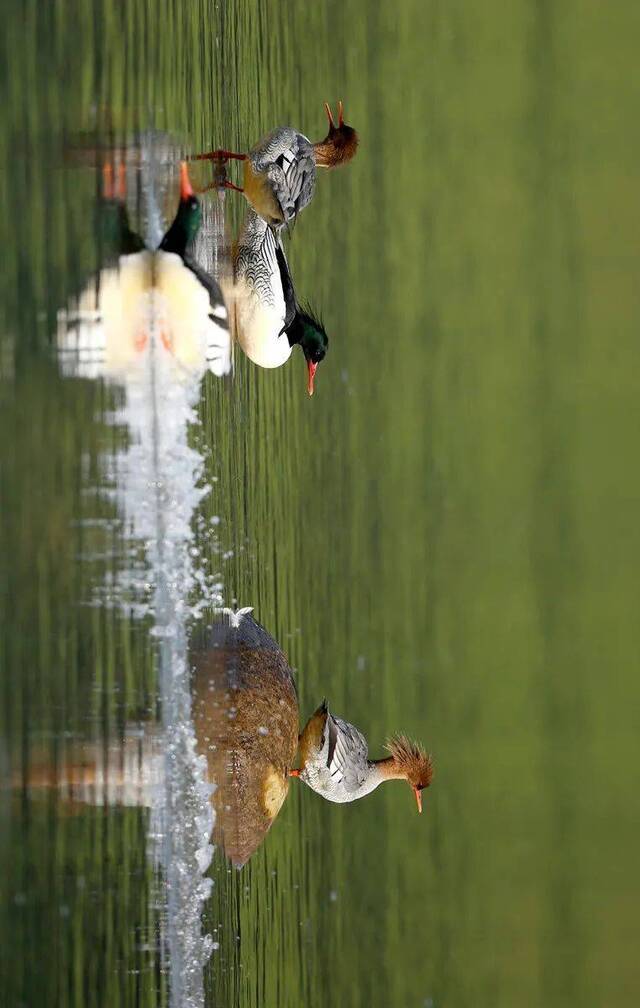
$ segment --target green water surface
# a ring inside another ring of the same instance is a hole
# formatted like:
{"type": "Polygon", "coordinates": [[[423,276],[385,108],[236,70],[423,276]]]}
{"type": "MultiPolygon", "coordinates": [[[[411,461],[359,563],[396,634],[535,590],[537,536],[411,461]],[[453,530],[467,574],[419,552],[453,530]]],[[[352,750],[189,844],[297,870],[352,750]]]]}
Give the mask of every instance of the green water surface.
{"type": "MultiPolygon", "coordinates": [[[[540,2],[240,0],[5,2],[0,60],[1,332],[2,629],[0,635],[0,767],[23,766],[44,748],[55,761],[78,734],[108,739],[131,719],[153,717],[156,703],[154,647],[144,624],[110,609],[83,605],[122,549],[115,530],[99,561],[82,562],[97,545],[82,518],[114,510],[85,491],[100,481],[100,455],[117,435],[100,418],[114,396],[100,385],[61,379],[49,349],[57,311],[98,259],[90,214],[99,185],[89,150],[149,126],[170,132],[194,149],[245,149],[276,124],[292,123],[316,139],[324,131],[322,101],[344,99],[347,118],[361,133],[361,148],[350,168],[319,178],[316,198],[295,227],[290,256],[299,295],[321,306],[331,345],[309,401],[301,353],[278,372],[261,372],[241,357],[232,382],[204,379],[200,411],[213,491],[201,507],[206,518],[218,514],[221,551],[210,554],[229,602],[252,606],[296,667],[303,717],[326,695],[333,709],[362,727],[376,756],[387,734],[401,729],[425,741],[437,769],[420,818],[408,787],[396,783],[351,806],[332,806],[296,784],[263,848],[239,874],[216,855],[204,921],[219,945],[205,968],[207,1005],[271,1008],[488,1008],[520,1006],[631,1008],[640,998],[637,938],[639,660],[638,445],[640,340],[637,59],[640,10],[631,0],[540,2]]],[[[4,1006],[123,1007],[168,1005],[167,971],[158,942],[160,895],[147,853],[146,813],[138,809],[73,808],[6,787],[0,798],[0,999],[4,1006]]],[[[229,193],[230,214],[238,221],[242,198],[229,193]]]]}

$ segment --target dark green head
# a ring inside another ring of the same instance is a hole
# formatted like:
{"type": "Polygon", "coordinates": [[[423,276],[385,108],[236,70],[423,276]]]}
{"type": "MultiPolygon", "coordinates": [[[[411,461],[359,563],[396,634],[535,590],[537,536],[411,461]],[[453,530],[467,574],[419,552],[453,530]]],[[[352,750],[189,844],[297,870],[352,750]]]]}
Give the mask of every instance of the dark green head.
{"type": "Polygon", "coordinates": [[[121,256],[125,256],[141,251],[145,246],[140,236],[131,230],[126,204],[126,167],[123,161],[119,163],[117,169],[117,181],[114,182],[114,164],[108,160],[102,166],[102,177],[103,195],[97,206],[96,225],[96,233],[99,245],[101,264],[112,263],[121,256]]]}
{"type": "Polygon", "coordinates": [[[299,344],[307,361],[308,373],[308,394],[313,396],[314,386],[314,377],[318,365],[325,357],[328,347],[328,338],[324,326],[320,320],[308,307],[304,310],[298,306],[293,321],[286,331],[290,345],[299,344]]]}
{"type": "Polygon", "coordinates": [[[202,214],[200,203],[190,183],[186,162],[181,162],[180,171],[180,202],[176,216],[171,226],[163,238],[160,246],[161,250],[175,253],[183,257],[189,244],[195,237],[200,227],[202,214]]]}
{"type": "Polygon", "coordinates": [[[114,261],[121,255],[128,255],[142,250],[144,246],[141,238],[131,230],[127,210],[125,204],[115,199],[104,199],[99,203],[97,217],[97,230],[101,262],[106,263],[114,261]]]}

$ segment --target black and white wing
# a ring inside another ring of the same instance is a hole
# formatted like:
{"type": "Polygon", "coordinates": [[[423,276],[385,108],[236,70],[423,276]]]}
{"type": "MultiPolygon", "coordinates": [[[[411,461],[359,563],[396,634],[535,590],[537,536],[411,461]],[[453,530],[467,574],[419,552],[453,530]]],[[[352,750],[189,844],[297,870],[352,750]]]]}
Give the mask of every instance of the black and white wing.
{"type": "Polygon", "coordinates": [[[368,746],[365,738],[359,730],[349,723],[328,713],[326,727],[328,734],[328,743],[327,766],[331,780],[336,784],[342,784],[347,791],[357,791],[363,783],[367,775],[368,767],[368,746]]]}
{"type": "Polygon", "coordinates": [[[313,196],[315,185],[316,168],[313,147],[306,137],[289,127],[276,129],[253,150],[254,166],[258,171],[266,173],[275,197],[279,203],[285,224],[292,223],[300,211],[307,206],[313,196]]]}
{"type": "Polygon", "coordinates": [[[285,224],[290,224],[294,222],[299,212],[306,207],[313,197],[315,185],[315,162],[312,155],[297,160],[288,158],[284,153],[275,164],[270,165],[267,172],[273,192],[280,206],[285,224]]]}

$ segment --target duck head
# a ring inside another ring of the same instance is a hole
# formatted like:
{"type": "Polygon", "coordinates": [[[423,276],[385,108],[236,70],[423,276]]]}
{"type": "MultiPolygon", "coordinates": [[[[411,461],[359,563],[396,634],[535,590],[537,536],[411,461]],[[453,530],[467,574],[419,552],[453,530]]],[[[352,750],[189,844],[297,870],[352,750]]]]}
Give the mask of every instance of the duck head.
{"type": "Polygon", "coordinates": [[[161,250],[175,253],[184,258],[188,244],[195,238],[200,226],[202,215],[201,206],[190,181],[186,162],[182,161],[180,167],[180,201],[176,215],[171,226],[164,236],[160,245],[161,250]]]}
{"type": "Polygon", "coordinates": [[[98,206],[96,225],[96,231],[103,260],[107,262],[121,255],[127,255],[142,251],[144,244],[140,236],[131,230],[126,203],[126,171],[124,163],[120,163],[118,167],[117,184],[114,184],[113,165],[108,161],[103,167],[103,196],[98,206]]]}
{"type": "Polygon", "coordinates": [[[351,160],[355,155],[359,140],[356,130],[344,123],[343,112],[343,102],[338,101],[338,125],[336,126],[330,106],[325,101],[325,110],[328,118],[329,128],[327,135],[323,140],[313,144],[315,161],[318,167],[329,168],[334,168],[351,160]]]}
{"type": "Polygon", "coordinates": [[[385,776],[391,778],[407,780],[414,793],[419,813],[422,813],[422,791],[430,785],[433,775],[433,766],[431,758],[420,744],[411,741],[404,735],[395,735],[388,741],[386,747],[391,756],[382,763],[387,764],[385,776]]]}
{"type": "Polygon", "coordinates": [[[313,395],[315,374],[319,363],[324,359],[328,348],[328,338],[323,324],[308,307],[305,311],[297,306],[293,320],[284,330],[291,346],[299,344],[304,354],[307,363],[308,373],[308,395],[313,395]]]}

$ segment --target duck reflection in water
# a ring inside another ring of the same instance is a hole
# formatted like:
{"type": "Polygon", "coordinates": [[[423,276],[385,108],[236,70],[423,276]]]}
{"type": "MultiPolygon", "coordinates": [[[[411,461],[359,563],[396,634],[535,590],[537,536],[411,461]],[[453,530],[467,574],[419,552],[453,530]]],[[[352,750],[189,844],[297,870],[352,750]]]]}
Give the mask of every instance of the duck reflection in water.
{"type": "Polygon", "coordinates": [[[105,264],[98,277],[86,286],[73,309],[59,314],[58,353],[64,372],[78,377],[117,376],[142,357],[152,342],[152,333],[158,336],[157,343],[173,358],[177,366],[190,372],[207,367],[218,377],[230,371],[230,340],[226,308],[218,282],[200,268],[189,251],[201,224],[201,206],[189,179],[187,164],[180,164],[180,199],[174,220],[156,250],[148,250],[140,236],[131,229],[126,204],[124,165],[119,166],[117,186],[114,185],[112,165],[106,165],[103,174],[103,197],[98,208],[98,234],[105,264]]]}

